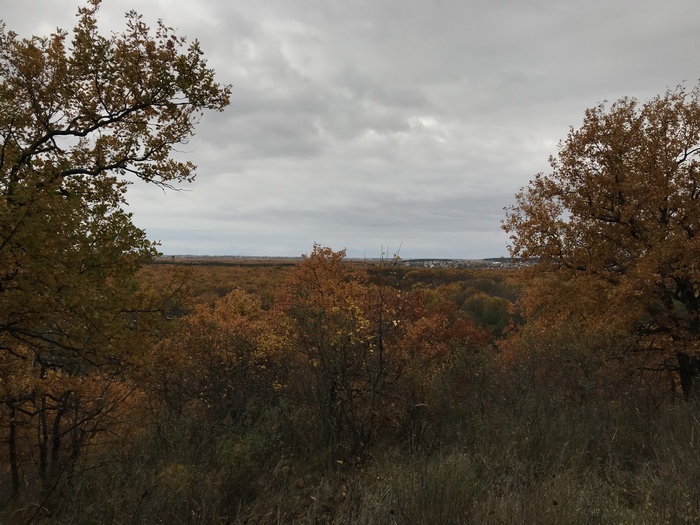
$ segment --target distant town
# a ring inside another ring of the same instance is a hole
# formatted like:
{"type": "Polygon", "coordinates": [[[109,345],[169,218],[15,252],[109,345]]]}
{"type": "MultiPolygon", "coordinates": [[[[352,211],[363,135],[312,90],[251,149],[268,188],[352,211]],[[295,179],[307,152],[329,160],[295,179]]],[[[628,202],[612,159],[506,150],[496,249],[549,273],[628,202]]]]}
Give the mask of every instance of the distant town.
{"type": "Polygon", "coordinates": [[[517,259],[513,259],[508,257],[502,257],[500,258],[476,259],[407,259],[399,261],[401,265],[411,267],[436,268],[472,268],[476,269],[483,268],[520,268],[530,264],[517,259]]]}

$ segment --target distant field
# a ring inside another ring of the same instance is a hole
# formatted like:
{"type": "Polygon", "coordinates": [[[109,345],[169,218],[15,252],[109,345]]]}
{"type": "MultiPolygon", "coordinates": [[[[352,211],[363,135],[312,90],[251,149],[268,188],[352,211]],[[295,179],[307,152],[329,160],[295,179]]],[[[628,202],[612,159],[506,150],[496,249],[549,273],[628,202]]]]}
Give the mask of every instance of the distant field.
{"type": "Polygon", "coordinates": [[[303,260],[301,257],[258,257],[236,256],[177,256],[165,256],[159,257],[154,260],[154,264],[169,264],[180,265],[203,266],[289,266],[294,265],[303,260]]]}

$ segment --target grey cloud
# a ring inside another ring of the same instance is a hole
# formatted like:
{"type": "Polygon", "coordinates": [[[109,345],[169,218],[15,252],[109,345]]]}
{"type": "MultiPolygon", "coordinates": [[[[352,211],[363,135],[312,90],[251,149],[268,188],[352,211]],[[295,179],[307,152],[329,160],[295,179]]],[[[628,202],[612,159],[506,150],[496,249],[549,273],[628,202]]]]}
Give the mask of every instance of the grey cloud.
{"type": "MultiPolygon", "coordinates": [[[[123,11],[134,7],[151,23],[160,18],[190,39],[198,38],[220,81],[233,85],[232,105],[224,114],[206,114],[192,143],[183,146],[181,154],[199,165],[199,180],[180,194],[165,193],[134,184],[128,196],[135,219],[153,238],[162,239],[164,252],[294,255],[309,251],[314,241],[349,250],[349,254],[375,256],[382,246],[401,244],[404,256],[497,256],[506,254],[506,238],[499,228],[504,208],[535,173],[548,169],[547,158],[572,125],[580,124],[585,108],[626,95],[648,98],[685,80],[694,85],[700,68],[698,23],[700,4],[682,0],[622,2],[595,0],[584,2],[497,0],[269,0],[261,3],[238,0],[155,0],[147,3],[126,0],[102,4],[104,23],[111,29],[120,27],[123,11]]],[[[74,23],[75,10],[48,0],[28,0],[7,6],[3,13],[9,29],[34,32],[74,23]]]]}

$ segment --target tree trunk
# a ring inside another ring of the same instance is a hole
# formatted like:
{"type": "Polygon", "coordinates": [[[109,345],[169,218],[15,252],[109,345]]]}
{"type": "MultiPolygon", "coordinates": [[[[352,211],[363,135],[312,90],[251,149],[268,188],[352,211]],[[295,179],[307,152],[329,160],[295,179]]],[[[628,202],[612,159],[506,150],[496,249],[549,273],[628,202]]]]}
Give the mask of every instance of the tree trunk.
{"type": "Polygon", "coordinates": [[[16,406],[12,402],[9,407],[10,409],[9,432],[8,440],[9,442],[9,457],[11,474],[12,492],[12,497],[15,498],[19,495],[20,484],[17,451],[17,424],[16,419],[17,413],[16,406]]]}
{"type": "Polygon", "coordinates": [[[689,355],[684,352],[678,352],[676,355],[678,364],[678,368],[681,386],[684,397],[687,401],[696,397],[696,389],[694,385],[696,377],[700,374],[700,359],[696,356],[689,355]]]}

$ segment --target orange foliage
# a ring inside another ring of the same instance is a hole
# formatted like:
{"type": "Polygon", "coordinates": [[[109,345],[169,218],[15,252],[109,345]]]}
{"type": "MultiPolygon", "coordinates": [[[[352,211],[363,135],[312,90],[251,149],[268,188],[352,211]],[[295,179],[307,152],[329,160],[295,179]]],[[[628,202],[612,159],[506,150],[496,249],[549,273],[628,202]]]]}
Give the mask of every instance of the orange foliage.
{"type": "Polygon", "coordinates": [[[394,263],[384,262],[368,274],[365,267],[347,263],[344,253],[315,245],[313,252],[291,269],[268,310],[262,309],[261,299],[238,289],[210,305],[202,304],[181,320],[178,331],[157,349],[151,375],[154,392],[176,412],[195,412],[212,420],[237,420],[254,406],[274,404],[282,399],[312,408],[318,419],[318,428],[328,444],[361,454],[384,428],[397,426],[413,406],[425,403],[443,366],[456,346],[486,346],[488,333],[460,314],[453,303],[445,300],[437,301],[424,291],[403,291],[383,283],[392,279],[378,279],[382,271],[389,275],[395,268],[394,263]]]}
{"type": "Polygon", "coordinates": [[[575,320],[586,332],[610,328],[614,333],[638,336],[637,349],[647,356],[649,366],[671,366],[676,359],[686,395],[690,393],[693,377],[700,373],[698,327],[700,323],[700,267],[696,264],[700,253],[700,189],[700,86],[688,93],[682,86],[642,104],[631,98],[620,99],[608,109],[601,105],[587,111],[581,129],[572,129],[557,155],[551,159],[552,173],[538,175],[516,196],[517,204],[510,208],[503,228],[511,235],[513,255],[539,261],[522,274],[529,286],[519,305],[529,324],[536,321],[542,332],[575,320]]]}
{"type": "Polygon", "coordinates": [[[331,443],[344,443],[357,453],[366,447],[383,425],[402,417],[408,408],[424,402],[436,373],[456,342],[479,333],[470,322],[459,317],[453,304],[445,302],[431,305],[424,292],[406,292],[382,284],[376,273],[392,271],[393,265],[384,261],[383,267],[373,269],[373,280],[369,281],[366,273],[344,263],[344,253],[316,246],[311,255],[291,273],[277,305],[286,317],[285,334],[290,349],[298,355],[309,376],[314,402],[324,426],[326,437],[331,443]]]}

